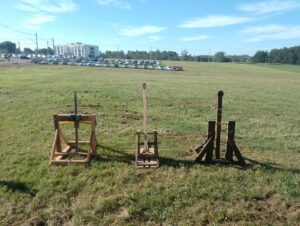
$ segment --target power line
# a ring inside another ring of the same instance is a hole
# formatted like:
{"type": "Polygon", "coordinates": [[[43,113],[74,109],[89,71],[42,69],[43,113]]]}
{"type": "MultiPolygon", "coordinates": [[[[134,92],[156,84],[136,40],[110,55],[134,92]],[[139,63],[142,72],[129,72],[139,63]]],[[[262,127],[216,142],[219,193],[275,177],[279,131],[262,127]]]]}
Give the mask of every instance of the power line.
{"type": "Polygon", "coordinates": [[[16,32],[19,33],[21,33],[27,35],[31,35],[31,36],[35,34],[33,33],[25,32],[18,29],[12,27],[8,25],[1,22],[0,21],[0,25],[6,28],[16,32]]]}

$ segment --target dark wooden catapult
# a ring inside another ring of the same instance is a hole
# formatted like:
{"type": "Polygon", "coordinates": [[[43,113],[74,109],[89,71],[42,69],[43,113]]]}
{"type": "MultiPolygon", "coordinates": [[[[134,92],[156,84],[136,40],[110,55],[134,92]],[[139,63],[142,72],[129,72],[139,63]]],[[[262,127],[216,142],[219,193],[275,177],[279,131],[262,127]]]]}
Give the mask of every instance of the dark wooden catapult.
{"type": "Polygon", "coordinates": [[[54,120],[55,134],[50,160],[50,164],[66,164],[70,163],[87,164],[89,163],[91,159],[96,153],[96,148],[97,144],[95,128],[96,126],[96,115],[88,115],[78,114],[77,94],[74,90],[74,114],[54,114],[54,120]],[[91,129],[90,140],[84,141],[79,140],[79,124],[91,124],[91,129]],[[75,132],[75,140],[68,140],[64,135],[61,128],[62,124],[74,124],[75,132]],[[88,148],[80,148],[83,146],[88,146],[88,148]]]}
{"type": "Polygon", "coordinates": [[[224,93],[223,91],[219,91],[218,94],[217,123],[216,121],[208,121],[208,131],[207,140],[203,144],[195,145],[190,149],[195,152],[196,156],[195,163],[230,163],[242,165],[245,165],[245,161],[241,154],[241,153],[235,142],[235,121],[229,121],[227,125],[228,135],[226,143],[225,155],[223,159],[220,156],[221,133],[222,121],[221,123],[222,118],[222,100],[224,93]],[[215,159],[213,156],[213,151],[215,148],[215,159]],[[233,160],[234,154],[237,160],[233,160]]]}
{"type": "Polygon", "coordinates": [[[147,131],[147,104],[146,87],[146,83],[142,83],[143,91],[143,103],[144,107],[143,118],[143,124],[144,130],[142,133],[139,129],[136,134],[136,147],[135,164],[137,168],[154,168],[159,167],[158,150],[157,131],[153,129],[153,132],[149,133],[147,131]],[[149,139],[149,135],[153,135],[153,139],[151,142],[149,139]]]}

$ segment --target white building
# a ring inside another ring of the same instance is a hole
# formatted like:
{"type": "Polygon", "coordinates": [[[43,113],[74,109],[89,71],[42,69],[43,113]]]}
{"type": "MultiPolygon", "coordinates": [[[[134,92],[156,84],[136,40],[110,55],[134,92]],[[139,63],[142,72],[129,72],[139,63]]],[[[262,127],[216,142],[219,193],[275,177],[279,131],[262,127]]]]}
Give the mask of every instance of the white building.
{"type": "Polygon", "coordinates": [[[99,56],[99,47],[95,45],[90,45],[84,44],[80,42],[75,42],[77,43],[72,43],[65,45],[58,45],[54,47],[55,55],[57,56],[82,57],[86,57],[84,58],[90,57],[94,57],[99,56]]]}

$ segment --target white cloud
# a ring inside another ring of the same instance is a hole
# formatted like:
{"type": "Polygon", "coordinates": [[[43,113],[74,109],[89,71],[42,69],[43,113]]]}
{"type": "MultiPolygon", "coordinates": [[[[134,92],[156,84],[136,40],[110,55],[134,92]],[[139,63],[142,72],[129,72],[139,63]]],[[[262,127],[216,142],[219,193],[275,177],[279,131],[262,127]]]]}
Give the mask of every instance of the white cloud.
{"type": "Polygon", "coordinates": [[[166,28],[156,26],[152,26],[148,25],[149,26],[133,27],[129,27],[121,30],[121,35],[127,37],[133,37],[145,35],[149,34],[153,34],[162,32],[166,28]]]}
{"type": "Polygon", "coordinates": [[[244,30],[240,31],[240,34],[243,35],[247,42],[257,42],[267,40],[283,40],[296,39],[300,39],[300,26],[288,26],[276,25],[272,24],[270,25],[258,26],[245,28],[244,30]]]}
{"type": "Polygon", "coordinates": [[[73,12],[78,9],[78,5],[71,0],[20,0],[20,2],[14,7],[20,10],[38,13],[44,12],[42,13],[54,13],[52,14],[59,13],[64,13],[73,12]]]}
{"type": "Polygon", "coordinates": [[[158,35],[150,35],[149,37],[150,41],[154,42],[162,40],[162,37],[158,35]]]}
{"type": "Polygon", "coordinates": [[[204,17],[191,19],[186,21],[182,24],[181,23],[180,27],[185,28],[201,28],[220,27],[232,25],[239,24],[251,21],[254,19],[250,17],[226,16],[222,15],[211,15],[204,17]]]}
{"type": "Polygon", "coordinates": [[[182,36],[181,41],[186,42],[190,42],[197,41],[206,40],[212,38],[211,36],[207,35],[200,35],[198,36],[183,37],[182,36]]]}
{"type": "Polygon", "coordinates": [[[238,8],[243,11],[262,15],[262,14],[277,13],[281,13],[290,10],[295,9],[300,7],[300,3],[298,2],[292,1],[286,0],[288,1],[276,0],[269,0],[271,1],[266,1],[254,3],[244,4],[240,5],[238,8]]]}
{"type": "Polygon", "coordinates": [[[104,6],[119,8],[128,10],[131,9],[131,5],[129,3],[119,0],[99,0],[97,1],[99,5],[104,6]]]}
{"type": "Polygon", "coordinates": [[[272,33],[281,32],[285,30],[286,30],[287,27],[285,26],[273,24],[268,25],[258,26],[252,27],[248,27],[241,31],[240,32],[240,33],[245,34],[257,34],[272,33]]]}
{"type": "Polygon", "coordinates": [[[50,22],[55,20],[56,18],[55,16],[49,15],[40,15],[38,16],[37,16],[30,18],[26,20],[26,26],[31,29],[37,29],[44,23],[50,22]]]}

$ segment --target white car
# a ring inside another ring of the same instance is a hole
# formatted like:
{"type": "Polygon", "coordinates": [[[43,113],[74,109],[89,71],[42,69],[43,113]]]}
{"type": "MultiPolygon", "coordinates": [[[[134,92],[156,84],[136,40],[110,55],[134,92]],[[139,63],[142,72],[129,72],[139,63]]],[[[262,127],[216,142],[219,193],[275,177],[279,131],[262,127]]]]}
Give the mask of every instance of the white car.
{"type": "Polygon", "coordinates": [[[174,70],[173,66],[167,66],[166,69],[172,71],[174,70]]]}

